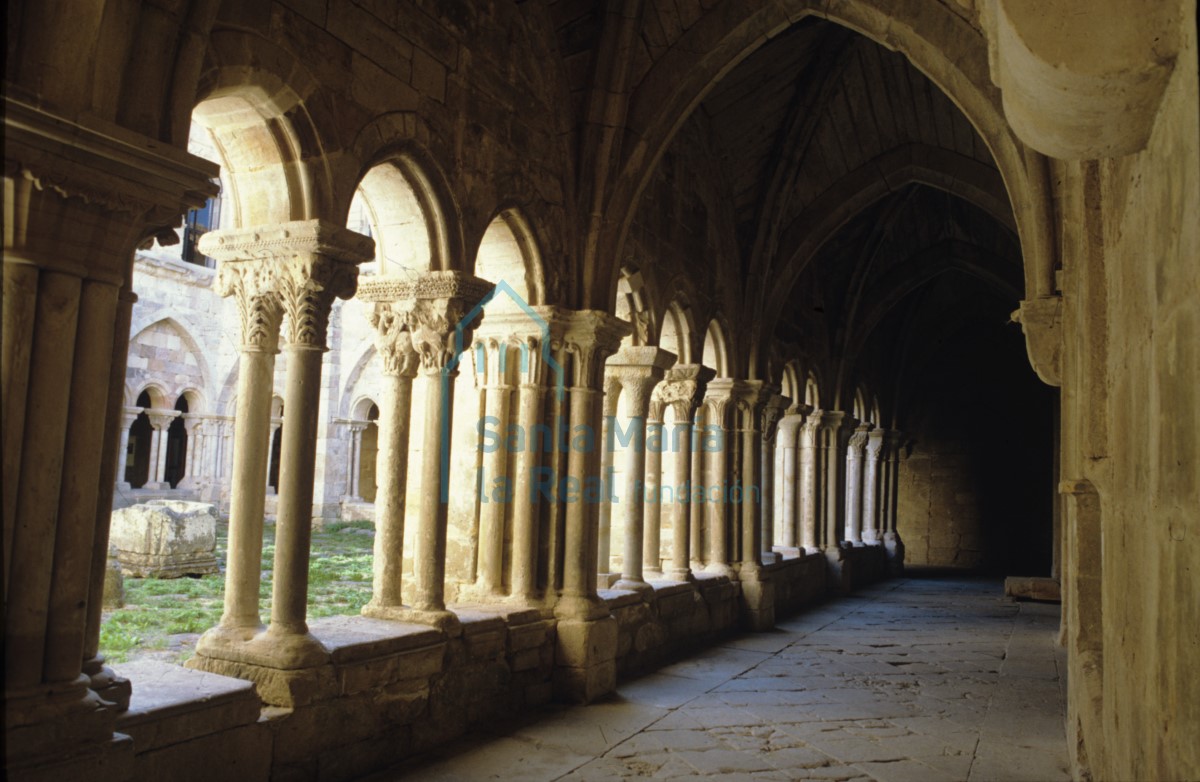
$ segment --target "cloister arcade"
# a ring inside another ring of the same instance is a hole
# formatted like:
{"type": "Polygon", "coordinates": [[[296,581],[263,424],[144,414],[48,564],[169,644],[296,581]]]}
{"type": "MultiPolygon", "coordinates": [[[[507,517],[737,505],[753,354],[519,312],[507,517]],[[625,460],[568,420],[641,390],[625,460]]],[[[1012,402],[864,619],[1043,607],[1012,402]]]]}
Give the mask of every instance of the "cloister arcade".
{"type": "Polygon", "coordinates": [[[768,631],[782,615],[918,565],[1052,578],[1061,586],[1069,673],[1067,737],[1077,778],[1186,777],[1198,768],[1195,603],[1197,362],[1194,305],[1199,200],[1195,1],[1153,3],[1139,15],[1114,2],[1078,22],[1070,2],[1038,13],[1004,2],[512,3],[190,2],[83,4],[75,34],[44,4],[18,3],[10,26],[5,100],[4,497],[6,770],[12,779],[186,778],[201,755],[238,778],[352,779],[454,738],[482,719],[558,699],[588,704],[618,684],[733,630],[768,631]],[[186,663],[199,688],[186,698],[116,674],[98,647],[111,509],[164,495],[212,501],[229,519],[223,614],[186,663]],[[360,617],[308,618],[313,525],[351,514],[375,520],[372,594],[360,617]],[[275,536],[270,600],[259,601],[266,524],[275,536]],[[171,699],[168,717],[138,711],[139,691],[171,699]],[[209,696],[250,681],[218,715],[209,696]],[[178,45],[148,48],[134,42],[151,33],[178,45]],[[1070,47],[1037,31],[1047,19],[1070,47]]]}

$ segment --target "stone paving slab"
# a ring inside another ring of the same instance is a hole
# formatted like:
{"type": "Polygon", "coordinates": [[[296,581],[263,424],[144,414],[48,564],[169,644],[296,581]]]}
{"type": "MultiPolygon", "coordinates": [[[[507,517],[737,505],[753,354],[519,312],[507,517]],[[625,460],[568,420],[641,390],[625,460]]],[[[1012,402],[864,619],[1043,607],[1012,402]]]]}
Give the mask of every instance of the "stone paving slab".
{"type": "Polygon", "coordinates": [[[560,780],[574,782],[633,779],[809,780],[911,782],[1036,780],[1046,782],[1069,779],[1064,720],[1065,657],[1056,644],[1058,606],[1008,601],[998,581],[900,579],[876,586],[781,622],[770,634],[737,636],[642,678],[623,683],[610,701],[586,707],[556,707],[470,737],[370,780],[560,780]]]}

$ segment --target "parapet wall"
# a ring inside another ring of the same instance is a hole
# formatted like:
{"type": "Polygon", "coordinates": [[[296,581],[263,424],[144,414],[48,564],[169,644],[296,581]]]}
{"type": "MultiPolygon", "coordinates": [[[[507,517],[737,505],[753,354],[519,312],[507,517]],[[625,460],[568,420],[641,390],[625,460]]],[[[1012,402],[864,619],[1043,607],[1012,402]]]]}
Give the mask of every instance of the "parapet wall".
{"type": "MultiPolygon", "coordinates": [[[[340,781],[354,779],[461,736],[470,729],[548,702],[553,695],[557,622],[548,610],[475,607],[456,610],[462,627],[452,633],[425,626],[357,617],[332,617],[312,621],[310,631],[330,652],[330,662],[321,668],[292,672],[196,657],[188,666],[206,666],[206,673],[151,661],[119,667],[135,684],[131,708],[118,720],[118,741],[133,744],[134,779],[209,780],[215,778],[340,781]]],[[[656,582],[652,592],[601,591],[618,625],[616,663],[619,678],[641,675],[735,631],[744,623],[740,581],[723,576],[699,574],[693,583],[656,582]]],[[[832,571],[824,554],[808,554],[764,566],[763,580],[770,582],[778,615],[812,606],[839,589],[827,583],[832,571]]],[[[888,568],[882,546],[845,549],[843,571],[856,587],[885,576],[888,568]]]]}

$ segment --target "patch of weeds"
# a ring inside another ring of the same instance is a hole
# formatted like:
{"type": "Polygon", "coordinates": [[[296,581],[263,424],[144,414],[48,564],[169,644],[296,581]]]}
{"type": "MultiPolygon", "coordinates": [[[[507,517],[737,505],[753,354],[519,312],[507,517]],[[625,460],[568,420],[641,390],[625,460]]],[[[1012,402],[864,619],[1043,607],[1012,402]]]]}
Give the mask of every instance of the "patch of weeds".
{"type": "MultiPolygon", "coordinates": [[[[126,607],[105,612],[100,641],[101,652],[112,662],[129,661],[146,652],[175,651],[180,662],[191,656],[196,637],[218,623],[223,609],[226,555],[228,548],[227,523],[218,523],[216,556],[223,572],[196,578],[162,579],[125,579],[126,607]]],[[[309,579],[309,617],[314,618],[336,615],[357,615],[370,597],[372,574],[373,521],[336,521],[313,533],[309,579]]],[[[269,523],[264,528],[264,542],[259,594],[263,619],[269,618],[275,551],[275,526],[269,523]]]]}

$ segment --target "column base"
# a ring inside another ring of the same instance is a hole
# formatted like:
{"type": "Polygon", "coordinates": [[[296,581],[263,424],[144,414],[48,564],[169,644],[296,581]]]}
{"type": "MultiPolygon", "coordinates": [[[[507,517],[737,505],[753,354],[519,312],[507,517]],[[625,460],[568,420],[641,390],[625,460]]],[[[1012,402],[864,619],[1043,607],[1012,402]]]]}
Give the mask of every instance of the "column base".
{"type": "Polygon", "coordinates": [[[905,547],[898,533],[896,532],[886,532],[883,537],[883,541],[887,554],[889,565],[889,570],[892,575],[901,575],[904,571],[905,547]]]}
{"type": "Polygon", "coordinates": [[[638,581],[622,578],[615,583],[612,588],[618,590],[633,591],[643,595],[652,597],[654,593],[653,587],[644,580],[638,580],[638,581]]]}
{"type": "Polygon", "coordinates": [[[399,622],[427,625],[439,630],[449,637],[458,637],[462,631],[461,621],[454,612],[444,609],[423,609],[400,605],[381,605],[371,601],[361,609],[361,614],[367,617],[399,622]]]}
{"type": "Polygon", "coordinates": [[[742,625],[746,629],[752,631],[767,631],[775,626],[775,592],[774,585],[758,565],[746,564],[741,566],[738,576],[740,584],[740,601],[742,625]]]}
{"type": "Polygon", "coordinates": [[[665,576],[668,580],[683,583],[694,583],[695,577],[691,569],[670,568],[666,571],[665,576]]]}
{"type": "Polygon", "coordinates": [[[731,565],[724,563],[718,563],[714,562],[707,565],[702,569],[705,573],[728,578],[731,580],[736,580],[738,576],[736,571],[731,565]]]}
{"type": "Polygon", "coordinates": [[[106,707],[119,713],[128,710],[132,690],[132,686],[129,680],[119,676],[109,667],[104,665],[105,659],[101,654],[84,662],[82,672],[89,677],[89,688],[97,694],[106,707]]]}
{"type": "Polygon", "coordinates": [[[38,685],[25,688],[6,689],[3,703],[5,727],[5,766],[36,765],[55,763],[65,754],[71,754],[89,745],[99,748],[111,740],[115,723],[115,711],[103,707],[100,697],[89,689],[90,678],[82,674],[73,681],[38,685]]]}
{"type": "Polygon", "coordinates": [[[210,657],[248,663],[283,670],[295,670],[314,667],[327,663],[330,659],[329,652],[322,643],[309,633],[289,633],[268,627],[265,631],[260,631],[246,639],[246,628],[236,628],[230,631],[220,631],[220,627],[205,633],[197,643],[197,653],[210,657]]]}
{"type": "Polygon", "coordinates": [[[872,529],[868,529],[863,532],[862,537],[863,543],[867,545],[874,545],[880,542],[880,537],[877,531],[872,529]]]}
{"type": "Polygon", "coordinates": [[[828,563],[827,580],[830,593],[838,595],[846,595],[852,591],[852,569],[851,562],[847,559],[844,546],[849,549],[850,544],[846,543],[827,548],[824,552],[828,563]]]}
{"type": "Polygon", "coordinates": [[[557,699],[575,703],[589,703],[614,691],[616,684],[616,654],[618,634],[618,625],[615,618],[610,616],[590,621],[563,620],[557,625],[555,666],[553,674],[553,687],[557,699]]]}
{"type": "Polygon", "coordinates": [[[562,595],[554,605],[554,614],[561,621],[593,621],[609,617],[611,615],[607,604],[597,595],[583,596],[562,595]]]}

